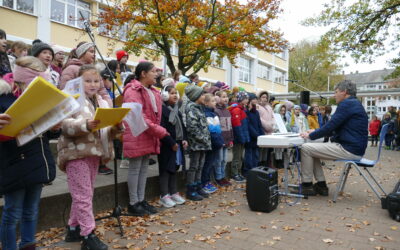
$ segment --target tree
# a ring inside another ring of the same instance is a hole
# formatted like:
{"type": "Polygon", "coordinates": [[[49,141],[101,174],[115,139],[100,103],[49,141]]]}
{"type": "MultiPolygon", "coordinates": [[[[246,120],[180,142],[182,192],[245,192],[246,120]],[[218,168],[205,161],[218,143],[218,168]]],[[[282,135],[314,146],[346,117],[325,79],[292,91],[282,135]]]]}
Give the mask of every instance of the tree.
{"type": "MultiPolygon", "coordinates": [[[[400,0],[357,0],[348,5],[346,0],[331,0],[331,2],[325,5],[325,8],[319,16],[307,19],[304,23],[306,25],[312,25],[327,26],[331,29],[322,37],[333,45],[336,50],[347,52],[357,61],[368,62],[374,61],[374,57],[399,49],[400,33],[400,24],[399,20],[400,4],[400,0]]],[[[400,54],[392,60],[392,65],[397,67],[395,74],[400,75],[400,54]]],[[[391,78],[395,77],[392,74],[391,78]]]]}
{"type": "Polygon", "coordinates": [[[281,11],[279,5],[281,0],[227,0],[223,1],[213,0],[127,0],[118,2],[114,7],[108,7],[99,17],[98,25],[105,26],[107,30],[115,31],[115,27],[128,26],[127,40],[125,44],[125,49],[138,55],[142,52],[153,59],[164,54],[168,66],[173,74],[178,68],[184,74],[190,70],[194,72],[205,69],[212,63],[214,55],[217,61],[226,56],[233,63],[237,55],[244,52],[247,46],[252,46],[270,52],[280,52],[287,45],[287,41],[283,39],[280,32],[269,29],[268,25],[271,20],[275,19],[281,11]],[[174,44],[177,48],[177,60],[175,60],[172,51],[174,44]],[[173,60],[177,61],[177,68],[173,60]]]}
{"type": "MultiPolygon", "coordinates": [[[[330,49],[329,44],[325,43],[322,41],[315,42],[304,40],[294,45],[294,46],[290,53],[289,62],[289,79],[299,81],[296,83],[314,91],[327,91],[328,75],[330,78],[330,89],[333,89],[334,84],[338,82],[343,78],[339,73],[342,66],[338,63],[339,55],[330,49]]],[[[289,82],[289,91],[298,92],[304,90],[306,90],[289,82]]]]}

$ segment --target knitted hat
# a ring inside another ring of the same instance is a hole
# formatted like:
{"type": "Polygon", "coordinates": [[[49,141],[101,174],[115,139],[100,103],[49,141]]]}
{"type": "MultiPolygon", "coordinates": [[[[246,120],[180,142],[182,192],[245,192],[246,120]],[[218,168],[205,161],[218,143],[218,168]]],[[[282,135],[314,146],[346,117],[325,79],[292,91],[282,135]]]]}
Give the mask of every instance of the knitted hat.
{"type": "Polygon", "coordinates": [[[237,98],[237,102],[240,102],[247,98],[248,100],[249,96],[247,93],[248,92],[243,91],[239,91],[236,96],[237,98]]]}
{"type": "Polygon", "coordinates": [[[174,80],[171,78],[167,78],[165,79],[161,82],[163,87],[168,86],[174,86],[175,84],[174,80]]]}
{"type": "Polygon", "coordinates": [[[294,105],[293,107],[293,111],[295,109],[301,109],[299,105],[294,105]]]}
{"type": "Polygon", "coordinates": [[[121,57],[127,56],[129,59],[129,54],[125,51],[124,50],[120,50],[116,52],[116,56],[118,61],[119,61],[123,58],[121,57]]]}
{"type": "Polygon", "coordinates": [[[59,52],[64,52],[61,48],[55,45],[52,46],[52,47],[54,54],[61,53],[59,52]]]}
{"type": "Polygon", "coordinates": [[[86,42],[88,43],[85,43],[76,48],[76,54],[78,58],[81,58],[86,52],[86,51],[95,46],[93,43],[86,42]]]}
{"type": "Polygon", "coordinates": [[[253,93],[248,93],[249,102],[250,101],[254,99],[257,99],[257,96],[253,93]]]}
{"type": "Polygon", "coordinates": [[[49,50],[51,52],[53,59],[54,57],[54,52],[51,46],[45,43],[34,43],[31,50],[31,55],[35,57],[36,57],[44,50],[49,50]]]}
{"type": "Polygon", "coordinates": [[[186,83],[184,82],[190,83],[191,82],[189,78],[185,76],[181,75],[179,79],[179,83],[180,82],[186,83]]]}
{"type": "Polygon", "coordinates": [[[202,95],[204,91],[203,88],[202,88],[198,86],[193,85],[186,87],[185,92],[186,95],[189,99],[190,100],[194,102],[199,99],[201,95],[202,95]]]}

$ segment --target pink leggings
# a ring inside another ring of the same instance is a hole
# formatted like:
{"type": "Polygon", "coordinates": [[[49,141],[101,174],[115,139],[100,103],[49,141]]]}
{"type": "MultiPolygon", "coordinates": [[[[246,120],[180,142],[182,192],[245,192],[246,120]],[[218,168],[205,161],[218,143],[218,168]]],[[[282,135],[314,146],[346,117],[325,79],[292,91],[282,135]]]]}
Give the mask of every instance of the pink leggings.
{"type": "Polygon", "coordinates": [[[94,189],[94,184],[100,162],[100,158],[96,156],[88,157],[67,162],[66,167],[68,186],[72,197],[72,201],[69,221],[68,224],[73,227],[80,225],[81,231],[81,236],[88,236],[95,228],[95,222],[93,212],[92,202],[94,189]]]}

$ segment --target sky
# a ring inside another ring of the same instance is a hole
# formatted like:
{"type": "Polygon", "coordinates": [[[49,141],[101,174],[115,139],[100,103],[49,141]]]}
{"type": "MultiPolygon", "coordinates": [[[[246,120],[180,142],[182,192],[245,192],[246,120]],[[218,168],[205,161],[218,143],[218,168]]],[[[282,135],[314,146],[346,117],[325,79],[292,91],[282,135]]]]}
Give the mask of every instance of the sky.
{"type": "MultiPolygon", "coordinates": [[[[323,9],[323,4],[331,1],[329,0],[282,0],[281,6],[284,11],[278,19],[272,23],[272,27],[278,27],[284,33],[284,37],[292,44],[300,41],[304,39],[311,40],[318,40],[320,36],[326,32],[328,28],[322,27],[306,27],[300,24],[300,22],[308,17],[312,17],[318,15],[323,9]]],[[[366,63],[355,63],[354,60],[347,56],[343,59],[342,63],[346,63],[349,65],[343,68],[346,74],[353,72],[365,72],[391,67],[386,63],[390,58],[389,54],[376,58],[374,63],[370,64],[366,63]]]]}

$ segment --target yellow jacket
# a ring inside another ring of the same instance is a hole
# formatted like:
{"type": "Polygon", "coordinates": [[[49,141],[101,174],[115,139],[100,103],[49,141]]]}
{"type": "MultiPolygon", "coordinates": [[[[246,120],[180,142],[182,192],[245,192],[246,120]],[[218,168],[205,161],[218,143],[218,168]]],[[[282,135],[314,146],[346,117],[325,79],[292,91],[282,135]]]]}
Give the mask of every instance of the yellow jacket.
{"type": "Polygon", "coordinates": [[[317,129],[319,128],[318,117],[313,115],[308,115],[307,120],[308,118],[309,128],[312,129],[317,129]]]}

